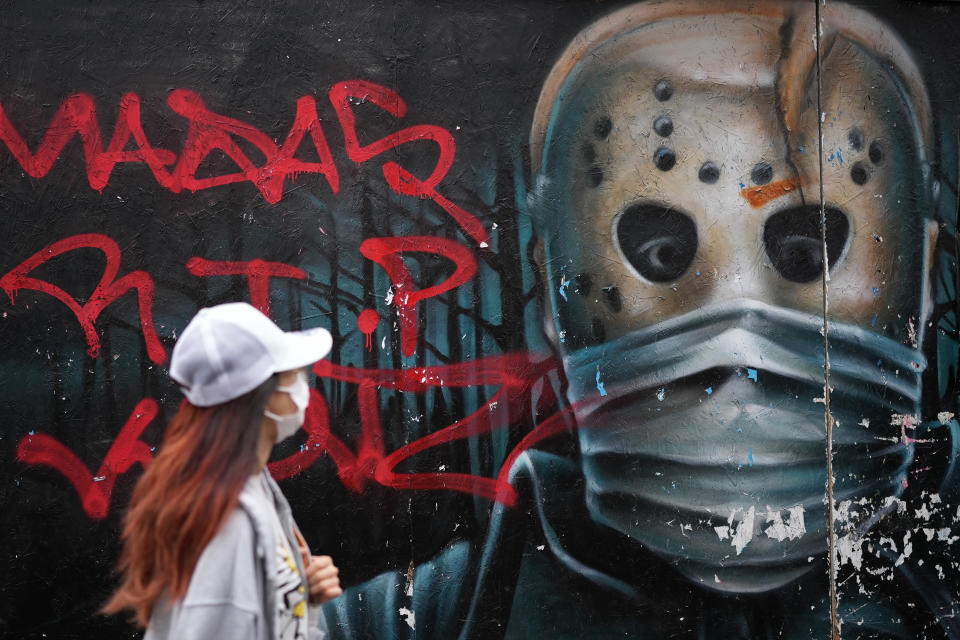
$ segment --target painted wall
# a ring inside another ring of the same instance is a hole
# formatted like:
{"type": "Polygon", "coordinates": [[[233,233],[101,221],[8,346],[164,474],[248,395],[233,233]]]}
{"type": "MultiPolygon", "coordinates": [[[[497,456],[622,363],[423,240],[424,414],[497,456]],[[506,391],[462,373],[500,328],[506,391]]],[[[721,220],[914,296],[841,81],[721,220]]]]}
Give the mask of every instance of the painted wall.
{"type": "Polygon", "coordinates": [[[4,217],[0,272],[0,522],[0,631],[11,637],[133,637],[133,627],[94,614],[111,589],[123,511],[182,397],[165,370],[177,334],[203,305],[249,300],[285,328],[327,327],[336,336],[331,357],[316,365],[305,433],[279,446],[270,462],[314,551],[334,555],[350,590],[322,611],[329,637],[699,638],[960,637],[954,609],[960,583],[954,545],[960,536],[957,484],[957,181],[959,7],[949,3],[678,2],[633,4],[545,1],[524,3],[202,3],[53,7],[18,2],[0,13],[0,204],[4,217]]]}

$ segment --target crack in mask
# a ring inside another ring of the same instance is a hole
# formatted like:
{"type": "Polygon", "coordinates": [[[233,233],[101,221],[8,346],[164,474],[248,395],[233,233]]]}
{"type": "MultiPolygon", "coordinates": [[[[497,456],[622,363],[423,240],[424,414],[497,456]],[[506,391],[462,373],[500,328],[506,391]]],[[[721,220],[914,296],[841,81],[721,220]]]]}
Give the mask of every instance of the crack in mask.
{"type": "MultiPolygon", "coordinates": [[[[827,553],[826,468],[823,390],[824,362],[820,317],[806,313],[743,300],[698,310],[606,343],[571,353],[565,358],[570,400],[577,416],[589,514],[597,521],[634,538],[696,582],[725,592],[759,592],[779,587],[817,566],[809,560],[827,553]],[[602,376],[605,396],[597,389],[602,376]]],[[[914,449],[894,417],[918,412],[921,375],[927,363],[921,353],[861,327],[831,323],[829,334],[836,501],[901,495],[914,449]]]]}

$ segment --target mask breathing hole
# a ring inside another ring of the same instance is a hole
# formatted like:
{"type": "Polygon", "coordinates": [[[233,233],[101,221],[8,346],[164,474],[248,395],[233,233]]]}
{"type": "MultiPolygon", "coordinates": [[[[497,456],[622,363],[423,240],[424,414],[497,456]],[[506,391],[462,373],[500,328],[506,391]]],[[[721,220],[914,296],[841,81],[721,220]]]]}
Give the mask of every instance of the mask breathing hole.
{"type": "Polygon", "coordinates": [[[616,237],[623,255],[642,277],[654,282],[669,282],[677,279],[688,269],[697,251],[698,245],[696,225],[691,217],[675,209],[659,204],[646,203],[632,206],[626,209],[617,222],[616,237]]]}
{"type": "MultiPolygon", "coordinates": [[[[791,282],[808,283],[821,278],[823,266],[823,250],[820,229],[820,209],[816,204],[781,211],[771,216],[765,224],[763,238],[766,252],[778,273],[791,282]]],[[[828,266],[832,269],[839,261],[847,242],[850,230],[847,216],[838,209],[828,207],[825,211],[826,223],[826,239],[828,266]]]]}

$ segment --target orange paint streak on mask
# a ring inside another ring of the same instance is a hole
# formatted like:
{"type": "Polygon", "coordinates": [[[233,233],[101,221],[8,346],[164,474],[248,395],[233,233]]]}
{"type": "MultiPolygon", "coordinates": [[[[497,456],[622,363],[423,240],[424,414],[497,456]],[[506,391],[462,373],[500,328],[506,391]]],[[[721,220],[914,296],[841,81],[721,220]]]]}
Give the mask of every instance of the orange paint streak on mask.
{"type": "Polygon", "coordinates": [[[741,190],[741,196],[748,201],[752,207],[758,208],[769,202],[790,192],[799,187],[799,180],[795,178],[789,178],[774,182],[758,187],[749,187],[741,190]]]}

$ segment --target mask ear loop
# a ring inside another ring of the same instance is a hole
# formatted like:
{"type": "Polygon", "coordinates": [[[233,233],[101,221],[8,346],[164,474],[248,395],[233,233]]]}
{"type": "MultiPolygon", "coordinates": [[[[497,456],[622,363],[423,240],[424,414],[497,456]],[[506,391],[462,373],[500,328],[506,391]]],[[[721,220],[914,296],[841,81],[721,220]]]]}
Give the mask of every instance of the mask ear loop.
{"type": "MultiPolygon", "coordinates": [[[[931,280],[928,286],[928,299],[924,302],[928,309],[933,307],[937,300],[934,280],[934,273],[943,266],[936,264],[942,258],[940,244],[946,239],[943,233],[944,220],[939,211],[940,196],[946,191],[957,197],[956,185],[942,171],[936,163],[925,162],[923,166],[923,174],[926,181],[926,193],[929,198],[928,205],[933,214],[927,221],[927,225],[936,224],[938,230],[934,240],[926,239],[932,245],[928,248],[930,265],[925,265],[925,277],[931,280]]],[[[931,431],[941,432],[950,439],[949,450],[943,474],[936,491],[941,494],[951,492],[960,456],[960,422],[950,414],[951,418],[945,423],[927,423],[931,431]]],[[[941,339],[936,335],[938,327],[934,326],[935,336],[932,341],[932,348],[939,349],[941,339]]],[[[942,369],[935,374],[938,390],[944,374],[942,369]]],[[[956,407],[956,396],[945,408],[949,410],[956,407]]],[[[955,232],[959,231],[958,220],[954,219],[955,232]]],[[[947,399],[953,392],[947,390],[947,399]]],[[[941,397],[941,404],[946,399],[941,397]]]]}
{"type": "Polygon", "coordinates": [[[276,391],[280,391],[282,392],[289,393],[293,391],[300,380],[302,380],[309,385],[306,375],[305,371],[301,370],[297,372],[298,379],[293,384],[284,386],[280,386],[276,387],[276,391]]]}
{"type": "Polygon", "coordinates": [[[960,422],[950,413],[950,418],[944,422],[938,419],[926,420],[916,426],[917,431],[914,436],[914,455],[906,472],[911,476],[908,486],[908,491],[915,495],[919,492],[946,494],[956,493],[957,489],[953,486],[960,456],[960,422]],[[942,472],[938,477],[927,477],[926,471],[942,472]]]}
{"type": "Polygon", "coordinates": [[[956,471],[958,458],[960,458],[960,425],[956,418],[951,418],[946,426],[950,440],[950,452],[943,478],[938,488],[938,493],[950,492],[953,477],[956,471]]]}

